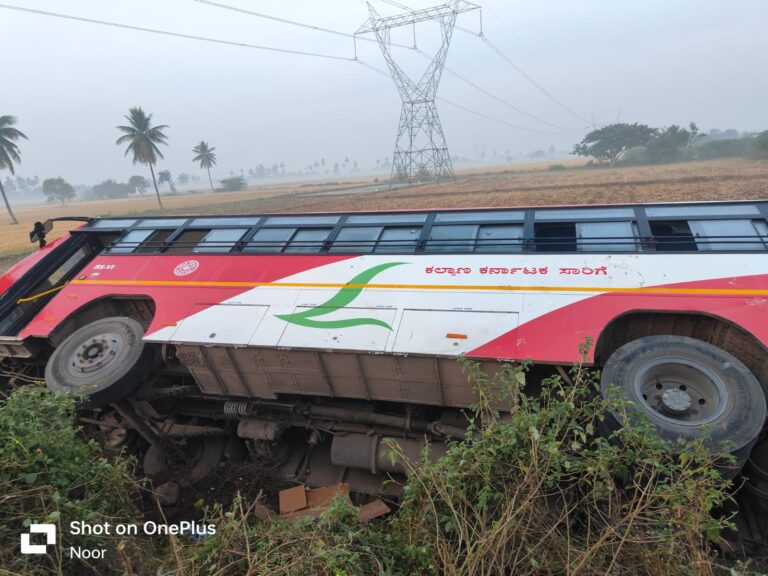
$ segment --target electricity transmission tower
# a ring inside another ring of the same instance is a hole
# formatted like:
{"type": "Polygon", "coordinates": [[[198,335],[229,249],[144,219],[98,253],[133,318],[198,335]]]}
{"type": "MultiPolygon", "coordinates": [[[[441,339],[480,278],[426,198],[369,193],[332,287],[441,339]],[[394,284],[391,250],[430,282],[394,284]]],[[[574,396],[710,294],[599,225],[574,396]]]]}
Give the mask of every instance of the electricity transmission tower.
{"type": "Polygon", "coordinates": [[[380,17],[369,3],[370,18],[355,34],[374,33],[402,100],[402,106],[393,160],[390,183],[428,179],[438,180],[454,178],[452,164],[435,103],[436,95],[457,16],[461,13],[479,9],[477,5],[461,0],[455,0],[450,3],[388,17],[380,17]],[[390,33],[392,29],[410,25],[414,27],[414,37],[416,24],[424,21],[438,21],[441,32],[441,44],[422,76],[417,82],[410,78],[395,60],[391,52],[390,33]]]}

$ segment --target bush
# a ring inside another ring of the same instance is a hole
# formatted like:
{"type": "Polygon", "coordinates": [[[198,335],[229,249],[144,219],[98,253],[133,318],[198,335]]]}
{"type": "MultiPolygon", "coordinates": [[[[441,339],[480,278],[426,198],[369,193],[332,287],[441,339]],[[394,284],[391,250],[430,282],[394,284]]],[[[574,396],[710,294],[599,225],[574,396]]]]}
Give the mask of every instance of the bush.
{"type": "Polygon", "coordinates": [[[695,124],[691,124],[689,130],[676,125],[673,125],[659,131],[647,142],[646,146],[645,155],[648,161],[653,164],[675,162],[680,161],[686,158],[686,153],[689,146],[696,136],[698,129],[695,124]]]}
{"type": "Polygon", "coordinates": [[[220,187],[215,191],[221,192],[238,191],[247,190],[247,183],[246,179],[242,176],[234,176],[236,177],[223,178],[220,182],[220,187]]]}
{"type": "Polygon", "coordinates": [[[726,139],[707,141],[692,148],[693,155],[698,159],[706,160],[719,158],[742,157],[747,157],[751,155],[753,147],[753,141],[749,138],[742,138],[738,139],[726,139]]]}
{"type": "Polygon", "coordinates": [[[618,164],[624,166],[637,166],[647,164],[648,160],[645,146],[637,146],[628,150],[619,161],[618,164]]]}
{"type": "Polygon", "coordinates": [[[412,471],[401,513],[393,522],[416,544],[427,547],[439,572],[457,574],[677,574],[706,573],[709,562],[706,537],[715,540],[727,522],[712,518],[712,510],[727,499],[721,479],[711,466],[712,457],[700,442],[676,447],[661,439],[649,423],[618,431],[609,439],[597,434],[608,407],[627,409],[626,401],[603,401],[596,392],[597,376],[577,368],[571,373],[572,386],[557,377],[544,381],[539,397],[522,395],[523,372],[510,370],[492,380],[478,366],[468,366],[483,399],[475,411],[471,435],[466,442],[454,444],[445,458],[412,471]],[[509,417],[498,414],[485,390],[505,390],[511,410],[509,417]]]}
{"type": "Polygon", "coordinates": [[[76,574],[91,573],[91,569],[79,560],[72,560],[63,552],[71,546],[102,548],[106,543],[98,537],[70,536],[68,526],[73,520],[94,523],[122,521],[131,523],[137,516],[134,498],[136,494],[135,485],[128,477],[128,461],[121,459],[109,461],[102,457],[99,445],[93,441],[85,441],[74,426],[74,401],[69,397],[50,393],[37,386],[31,385],[14,391],[0,408],[0,489],[2,501],[0,508],[0,567],[22,573],[53,573],[76,574]],[[19,554],[19,534],[32,523],[53,523],[58,525],[59,543],[54,554],[43,556],[23,556],[19,554]]]}
{"type": "Polygon", "coordinates": [[[568,170],[566,166],[562,164],[553,164],[548,167],[548,170],[554,172],[559,171],[563,171],[568,170]]]}
{"type": "Polygon", "coordinates": [[[759,158],[768,158],[768,131],[764,131],[755,137],[753,144],[754,152],[755,156],[759,158]]]}

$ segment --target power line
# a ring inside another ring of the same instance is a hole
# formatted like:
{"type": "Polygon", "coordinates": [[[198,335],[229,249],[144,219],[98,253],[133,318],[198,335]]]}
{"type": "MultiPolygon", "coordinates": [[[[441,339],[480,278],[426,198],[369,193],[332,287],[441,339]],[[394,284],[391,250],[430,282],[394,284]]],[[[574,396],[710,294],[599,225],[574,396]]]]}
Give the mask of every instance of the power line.
{"type": "MultiPolygon", "coordinates": [[[[87,23],[155,34],[226,45],[274,52],[345,61],[356,62],[387,77],[389,74],[359,59],[312,52],[272,47],[199,36],[137,26],[46,11],[4,4],[0,4],[0,9],[9,10],[87,23]]],[[[520,126],[489,116],[440,97],[439,100],[477,116],[504,125],[525,131],[544,134],[553,134],[550,132],[546,132],[520,126]]],[[[492,97],[499,99],[476,85],[474,86],[492,97]]],[[[305,26],[325,31],[321,28],[310,25],[305,26]]],[[[447,70],[458,77],[454,71],[447,70]]],[[[342,35],[347,35],[346,33],[338,32],[342,35]]],[[[514,108],[510,103],[506,104],[514,108]]],[[[519,110],[523,114],[529,115],[519,110]]]]}
{"type": "Polygon", "coordinates": [[[530,113],[529,113],[522,109],[499,97],[451,69],[446,66],[445,70],[455,77],[491,98],[525,116],[554,128],[568,132],[573,131],[573,130],[564,126],[553,123],[530,113]]]}
{"type": "MultiPolygon", "coordinates": [[[[482,17],[481,15],[480,26],[480,31],[476,32],[456,25],[455,28],[473,36],[478,37],[488,44],[491,49],[504,60],[536,88],[551,100],[569,113],[589,125],[594,124],[573,110],[558,99],[539,84],[528,74],[508,57],[494,44],[485,36],[482,25],[482,17]]],[[[445,70],[475,88],[492,98],[528,117],[553,127],[572,132],[576,131],[550,122],[526,112],[482,88],[476,84],[461,76],[446,66],[445,70]]],[[[381,1],[393,6],[412,12],[414,11],[407,6],[393,0],[381,0],[381,1]]],[[[499,21],[503,23],[497,14],[491,10],[493,14],[499,21]]],[[[416,49],[421,55],[429,57],[421,51],[416,49]]]]}
{"type": "Polygon", "coordinates": [[[309,24],[291,20],[254,11],[216,2],[209,0],[191,0],[194,2],[253,16],[313,30],[351,38],[353,34],[309,24]]]}
{"type": "MultiPolygon", "coordinates": [[[[222,9],[236,12],[260,18],[317,31],[354,39],[358,39],[369,42],[376,43],[376,40],[338,30],[318,26],[281,17],[275,16],[238,7],[209,0],[193,0],[191,1],[222,9]]],[[[412,50],[414,47],[401,44],[393,44],[391,45],[412,50]]]]}
{"type": "Polygon", "coordinates": [[[414,10],[403,4],[398,3],[393,0],[380,0],[383,2],[392,6],[411,12],[415,11],[414,10]]]}
{"type": "Polygon", "coordinates": [[[486,0],[483,7],[496,19],[519,44],[533,56],[537,56],[536,52],[525,42],[523,41],[522,37],[513,30],[508,24],[493,8],[488,0],[486,0]]]}
{"type": "MultiPolygon", "coordinates": [[[[558,133],[555,132],[543,131],[514,124],[482,113],[441,97],[436,97],[437,100],[457,108],[466,112],[493,122],[509,127],[528,132],[540,134],[553,135],[558,133]]],[[[359,64],[389,79],[390,75],[385,71],[361,60],[357,60],[359,64]]]]}
{"type": "Polygon", "coordinates": [[[589,125],[592,123],[589,120],[576,112],[558,99],[534,80],[505,54],[490,40],[482,33],[479,37],[499,56],[543,94],[560,107],[575,117],[589,125]]]}
{"type": "Polygon", "coordinates": [[[345,61],[354,61],[356,58],[345,57],[327,54],[266,46],[193,35],[118,23],[33,9],[10,5],[0,4],[0,9],[10,10],[88,23],[161,35],[188,39],[232,46],[289,54],[322,58],[345,61]]]}
{"type": "MultiPolygon", "coordinates": [[[[323,32],[344,37],[359,39],[365,41],[376,43],[376,40],[359,35],[352,34],[342,31],[328,28],[271,15],[210,0],[192,0],[193,2],[269,20],[316,31],[323,32]]],[[[526,112],[462,76],[446,66],[445,68],[449,73],[488,96],[523,115],[557,129],[571,131],[571,129],[548,121],[526,112]]],[[[407,11],[414,12],[411,8],[393,0],[380,0],[390,5],[407,11]]],[[[415,47],[401,44],[389,43],[393,46],[414,50],[424,57],[431,59],[427,54],[415,47]]],[[[482,29],[479,33],[457,26],[455,27],[469,34],[482,38],[482,29]]]]}
{"type": "Polygon", "coordinates": [[[462,110],[466,112],[485,119],[516,129],[537,134],[552,135],[560,134],[559,132],[543,131],[517,125],[485,114],[448,100],[442,97],[437,97],[437,100],[462,110]]]}

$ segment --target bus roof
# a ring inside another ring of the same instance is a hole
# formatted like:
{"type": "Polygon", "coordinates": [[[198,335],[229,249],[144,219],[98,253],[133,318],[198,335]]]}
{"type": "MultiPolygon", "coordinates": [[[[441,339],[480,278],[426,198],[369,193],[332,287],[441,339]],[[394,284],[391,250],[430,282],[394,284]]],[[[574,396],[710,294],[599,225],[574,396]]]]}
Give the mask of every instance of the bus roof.
{"type": "MultiPolygon", "coordinates": [[[[758,217],[768,217],[768,200],[731,200],[725,201],[715,200],[713,201],[683,201],[652,203],[579,204],[545,205],[517,205],[489,207],[485,206],[453,208],[402,208],[387,210],[367,210],[312,212],[308,211],[237,214],[196,214],[174,215],[173,218],[185,219],[194,217],[199,218],[252,218],[302,216],[336,216],[369,214],[374,215],[383,214],[406,214],[410,213],[427,214],[447,212],[455,213],[470,212],[498,212],[531,210],[540,211],[554,211],[573,210],[577,211],[596,210],[605,211],[607,215],[611,209],[625,208],[632,209],[639,207],[646,208],[674,208],[669,212],[682,216],[685,208],[691,208],[690,216],[704,215],[723,216],[739,214],[747,216],[753,214],[758,217]]],[[[101,221],[158,220],[168,219],[170,216],[161,215],[157,216],[113,217],[94,218],[93,222],[101,221]]]]}

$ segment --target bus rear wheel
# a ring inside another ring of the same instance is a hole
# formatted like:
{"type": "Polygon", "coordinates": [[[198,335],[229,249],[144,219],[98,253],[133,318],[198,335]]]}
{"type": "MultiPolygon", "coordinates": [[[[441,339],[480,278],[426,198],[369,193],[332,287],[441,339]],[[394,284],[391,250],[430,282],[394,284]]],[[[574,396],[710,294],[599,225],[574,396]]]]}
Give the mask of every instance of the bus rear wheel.
{"type": "Polygon", "coordinates": [[[91,323],[77,330],[64,340],[53,352],[46,365],[45,376],[46,386],[53,391],[60,391],[87,398],[94,407],[105,406],[129,394],[140,384],[151,363],[152,351],[142,340],[144,330],[140,323],[130,317],[109,317],[91,323]]]}
{"type": "MultiPolygon", "coordinates": [[[[749,457],[749,452],[760,434],[766,417],[766,399],[759,382],[743,363],[728,352],[708,343],[688,337],[665,335],[639,338],[620,347],[608,359],[601,375],[601,392],[605,398],[611,385],[619,386],[631,402],[636,412],[645,415],[657,428],[664,439],[688,441],[704,437],[705,446],[714,453],[730,452],[737,462],[718,467],[724,477],[732,477],[739,471],[749,457]]],[[[609,416],[618,426],[632,425],[633,415],[613,412],[609,416]]]]}

